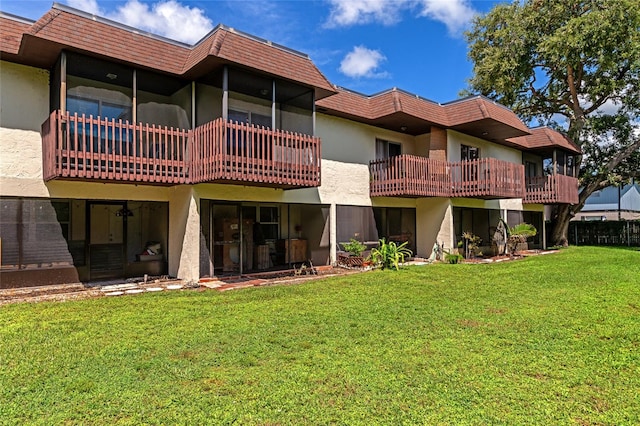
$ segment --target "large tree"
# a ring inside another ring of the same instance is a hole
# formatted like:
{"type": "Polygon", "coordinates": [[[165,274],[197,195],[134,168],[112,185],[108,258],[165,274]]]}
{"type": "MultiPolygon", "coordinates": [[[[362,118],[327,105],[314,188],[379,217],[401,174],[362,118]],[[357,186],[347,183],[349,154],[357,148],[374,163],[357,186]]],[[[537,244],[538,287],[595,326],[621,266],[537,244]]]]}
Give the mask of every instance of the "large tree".
{"type": "Polygon", "coordinates": [[[587,198],[595,191],[626,180],[640,169],[640,6],[636,0],[528,0],[498,5],[485,15],[476,17],[471,30],[466,34],[470,49],[469,56],[474,65],[474,73],[469,83],[469,92],[482,94],[510,107],[526,121],[554,126],[565,130],[567,134],[584,152],[578,160],[581,191],[578,205],[557,205],[551,243],[566,245],[569,219],[582,208],[587,198]]]}

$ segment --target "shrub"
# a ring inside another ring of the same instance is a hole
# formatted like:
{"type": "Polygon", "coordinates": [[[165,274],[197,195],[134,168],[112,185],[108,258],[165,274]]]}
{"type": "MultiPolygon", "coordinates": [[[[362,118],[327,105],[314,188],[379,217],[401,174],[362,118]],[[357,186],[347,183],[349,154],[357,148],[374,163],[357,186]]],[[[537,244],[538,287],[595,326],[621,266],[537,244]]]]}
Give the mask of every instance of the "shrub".
{"type": "Polygon", "coordinates": [[[392,241],[386,242],[384,238],[379,240],[379,246],[371,251],[371,257],[374,263],[381,266],[382,269],[394,268],[395,270],[399,270],[399,264],[404,262],[406,257],[410,257],[412,255],[412,251],[405,246],[409,243],[408,242],[404,242],[399,245],[392,241]]]}
{"type": "Polygon", "coordinates": [[[471,258],[479,255],[478,249],[482,240],[481,238],[470,231],[465,231],[462,235],[463,240],[464,254],[464,258],[471,258]]]}
{"type": "Polygon", "coordinates": [[[349,252],[351,255],[356,256],[361,256],[362,254],[366,249],[366,245],[365,245],[361,242],[352,238],[351,238],[349,242],[347,243],[341,243],[345,251],[349,252]]]}
{"type": "Polygon", "coordinates": [[[461,254],[455,253],[445,252],[445,262],[449,263],[450,264],[456,264],[461,263],[464,258],[461,254]]]}

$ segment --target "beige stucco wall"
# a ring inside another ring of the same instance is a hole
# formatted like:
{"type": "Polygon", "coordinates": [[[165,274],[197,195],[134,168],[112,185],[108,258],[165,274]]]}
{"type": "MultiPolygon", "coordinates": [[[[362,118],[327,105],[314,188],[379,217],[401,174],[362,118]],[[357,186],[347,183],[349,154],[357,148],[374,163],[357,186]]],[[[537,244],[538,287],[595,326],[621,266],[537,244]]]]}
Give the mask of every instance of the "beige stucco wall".
{"type": "Polygon", "coordinates": [[[519,164],[522,164],[522,154],[519,150],[501,145],[455,131],[451,130],[447,130],[447,149],[448,161],[454,162],[461,160],[461,145],[466,145],[480,148],[479,149],[480,158],[494,158],[519,164]]]}
{"type": "Polygon", "coordinates": [[[0,65],[0,141],[2,151],[0,157],[0,195],[31,196],[47,196],[42,181],[42,155],[40,131],[41,126],[48,116],[49,97],[48,72],[34,68],[2,61],[0,65]]]}
{"type": "Polygon", "coordinates": [[[450,199],[442,198],[422,198],[417,200],[416,205],[416,226],[417,256],[428,258],[431,255],[435,242],[444,243],[445,250],[451,249],[454,242],[454,234],[452,208],[452,204],[450,199]]]}
{"type": "Polygon", "coordinates": [[[168,264],[169,274],[185,281],[197,281],[199,277],[200,235],[200,217],[199,208],[200,200],[192,187],[184,185],[169,188],[169,247],[168,264]]]}
{"type": "Polygon", "coordinates": [[[368,165],[370,161],[375,159],[375,142],[376,138],[402,144],[402,154],[416,154],[416,142],[413,136],[347,120],[322,114],[317,114],[316,121],[316,135],[322,138],[322,158],[341,162],[368,165]]]}
{"type": "MultiPolygon", "coordinates": [[[[49,115],[49,71],[3,61],[0,61],[0,89],[1,93],[0,100],[0,127],[14,129],[29,130],[39,132],[42,124],[49,115]]],[[[3,137],[3,144],[6,142],[3,137]]]]}

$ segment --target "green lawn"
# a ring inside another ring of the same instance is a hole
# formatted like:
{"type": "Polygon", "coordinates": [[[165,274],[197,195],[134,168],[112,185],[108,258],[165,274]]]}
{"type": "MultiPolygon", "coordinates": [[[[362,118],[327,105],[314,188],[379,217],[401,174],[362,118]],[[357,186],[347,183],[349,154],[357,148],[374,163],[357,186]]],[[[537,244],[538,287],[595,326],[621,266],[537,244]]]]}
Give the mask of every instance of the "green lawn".
{"type": "Polygon", "coordinates": [[[0,308],[0,424],[143,424],[448,424],[640,424],[640,251],[625,249],[579,247],[519,261],[489,265],[433,265],[339,277],[290,286],[264,287],[222,293],[189,291],[84,300],[71,302],[10,305],[0,308]]]}

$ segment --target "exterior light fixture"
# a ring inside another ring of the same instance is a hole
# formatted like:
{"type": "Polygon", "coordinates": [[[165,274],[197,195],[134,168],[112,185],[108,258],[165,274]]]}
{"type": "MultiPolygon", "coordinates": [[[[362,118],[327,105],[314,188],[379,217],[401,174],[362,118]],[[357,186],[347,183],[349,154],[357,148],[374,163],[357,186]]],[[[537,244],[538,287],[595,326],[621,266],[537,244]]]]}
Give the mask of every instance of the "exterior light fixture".
{"type": "Polygon", "coordinates": [[[117,74],[112,73],[108,73],[107,75],[106,73],[106,77],[111,80],[115,80],[117,78],[117,74]]]}
{"type": "Polygon", "coordinates": [[[407,126],[401,126],[400,129],[402,132],[406,132],[408,128],[407,126]]]}

